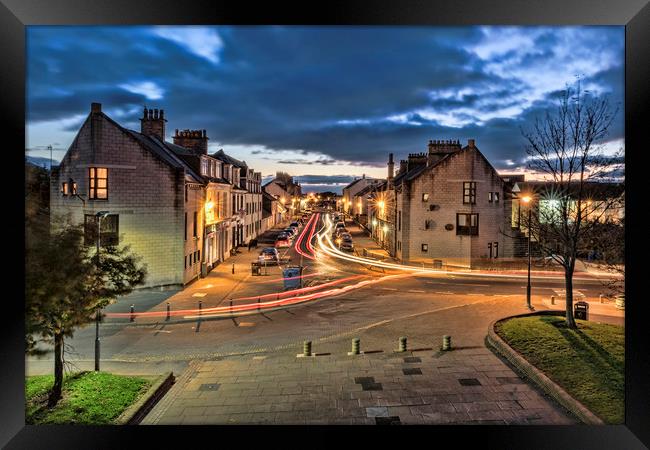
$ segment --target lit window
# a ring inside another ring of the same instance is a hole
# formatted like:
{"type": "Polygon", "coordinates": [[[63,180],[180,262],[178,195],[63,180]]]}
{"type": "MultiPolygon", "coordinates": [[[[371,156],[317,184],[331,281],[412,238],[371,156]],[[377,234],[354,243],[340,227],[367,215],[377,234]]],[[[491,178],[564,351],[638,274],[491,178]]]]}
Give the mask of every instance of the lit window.
{"type": "Polygon", "coordinates": [[[64,196],[65,196],[69,195],[68,184],[67,182],[63,182],[61,191],[64,196]]]}
{"type": "Polygon", "coordinates": [[[428,252],[428,244],[421,244],[421,251],[424,252],[428,252]]]}
{"type": "Polygon", "coordinates": [[[489,192],[488,195],[488,202],[493,202],[493,192],[489,192]]]}
{"type": "Polygon", "coordinates": [[[494,202],[499,202],[499,194],[500,193],[496,192],[494,194],[494,202]]]}
{"type": "Polygon", "coordinates": [[[422,201],[428,201],[429,197],[429,194],[427,193],[423,193],[422,196],[422,201]]]}
{"type": "Polygon", "coordinates": [[[91,167],[89,170],[89,199],[107,199],[107,168],[100,168],[91,167]]]}
{"type": "Polygon", "coordinates": [[[77,193],[77,183],[72,181],[71,190],[72,195],[76,195],[77,193]]]}

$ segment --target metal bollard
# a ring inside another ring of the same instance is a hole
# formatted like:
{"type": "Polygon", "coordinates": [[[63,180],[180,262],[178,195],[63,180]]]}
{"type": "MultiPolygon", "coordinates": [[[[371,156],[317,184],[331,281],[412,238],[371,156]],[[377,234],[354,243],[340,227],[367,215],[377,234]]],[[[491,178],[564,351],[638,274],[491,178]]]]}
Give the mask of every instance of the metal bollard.
{"type": "Polygon", "coordinates": [[[130,318],[130,322],[134,322],[135,318],[134,311],[134,304],[132,304],[130,308],[130,314],[131,312],[130,318]]]}
{"type": "Polygon", "coordinates": [[[310,341],[304,341],[303,344],[303,356],[310,356],[312,355],[311,350],[311,346],[312,342],[310,341]]]}
{"type": "Polygon", "coordinates": [[[261,299],[262,298],[258,297],[258,303],[257,301],[258,305],[257,308],[259,312],[261,309],[261,304],[260,306],[261,299]]]}
{"type": "Polygon", "coordinates": [[[235,263],[232,263],[232,274],[235,274],[235,263]]]}
{"type": "Polygon", "coordinates": [[[230,312],[232,315],[233,311],[233,302],[234,301],[230,300],[230,312]]]}
{"type": "Polygon", "coordinates": [[[551,305],[555,305],[555,296],[551,296],[551,305]]]}
{"type": "Polygon", "coordinates": [[[170,304],[171,303],[167,302],[166,307],[166,321],[169,321],[170,319],[170,304]]]}
{"type": "Polygon", "coordinates": [[[407,337],[400,337],[398,341],[398,351],[401,352],[405,352],[407,349],[407,337]]]}
{"type": "Polygon", "coordinates": [[[448,351],[451,350],[451,337],[447,335],[444,335],[443,338],[442,350],[444,351],[448,351]]]}
{"type": "Polygon", "coordinates": [[[198,311],[199,309],[198,313],[200,317],[202,313],[202,301],[199,300],[198,311]]]}
{"type": "Polygon", "coordinates": [[[352,345],[351,354],[356,355],[360,354],[360,339],[358,338],[353,338],[352,341],[352,345]]]}

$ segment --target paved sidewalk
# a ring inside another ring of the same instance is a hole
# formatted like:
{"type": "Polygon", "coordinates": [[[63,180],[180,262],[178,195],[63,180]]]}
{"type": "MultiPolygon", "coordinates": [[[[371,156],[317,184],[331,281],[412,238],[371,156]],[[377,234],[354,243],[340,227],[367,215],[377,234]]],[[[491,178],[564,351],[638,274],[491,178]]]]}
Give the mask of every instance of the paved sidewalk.
{"type": "Polygon", "coordinates": [[[296,349],[286,353],[192,362],[163,400],[151,411],[142,424],[363,424],[371,425],[387,423],[412,424],[573,424],[577,421],[559,410],[519,378],[486,348],[476,347],[444,352],[429,350],[398,353],[390,351],[348,357],[344,352],[301,358],[296,357],[296,349]]]}

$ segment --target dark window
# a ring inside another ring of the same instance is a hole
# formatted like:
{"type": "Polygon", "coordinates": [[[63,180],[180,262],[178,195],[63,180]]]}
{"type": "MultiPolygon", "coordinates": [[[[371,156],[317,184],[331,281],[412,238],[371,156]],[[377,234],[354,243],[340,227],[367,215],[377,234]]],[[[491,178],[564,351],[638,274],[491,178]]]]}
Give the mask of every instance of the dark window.
{"type": "MultiPolygon", "coordinates": [[[[114,246],[119,244],[119,215],[115,214],[113,215],[109,215],[101,219],[101,225],[100,246],[114,246]]],[[[90,246],[97,245],[97,216],[86,214],[84,217],[84,244],[90,246]]]]}
{"type": "Polygon", "coordinates": [[[401,211],[398,211],[398,230],[401,231],[401,211]]]}
{"type": "Polygon", "coordinates": [[[190,254],[189,256],[188,254],[189,266],[190,268],[192,265],[192,254],[190,254]]]}
{"type": "Polygon", "coordinates": [[[187,266],[187,258],[188,257],[184,256],[184,267],[186,270],[187,266]]]}
{"type": "Polygon", "coordinates": [[[430,229],[432,224],[432,221],[430,220],[425,220],[425,229],[430,229]]]}
{"type": "Polygon", "coordinates": [[[476,204],[476,182],[463,182],[463,204],[476,204]]]}
{"type": "Polygon", "coordinates": [[[498,242],[494,242],[493,246],[494,252],[494,258],[498,258],[498,242]]]}
{"type": "Polygon", "coordinates": [[[78,191],[77,190],[77,184],[76,182],[72,182],[71,185],[71,193],[72,195],[76,195],[78,191]]]}
{"type": "Polygon", "coordinates": [[[196,210],[193,214],[193,237],[197,237],[198,224],[197,221],[198,214],[196,210]]]}
{"type": "Polygon", "coordinates": [[[457,235],[478,235],[479,225],[479,219],[478,214],[473,214],[457,213],[457,222],[456,227],[457,235]]]}
{"type": "Polygon", "coordinates": [[[199,262],[201,258],[200,257],[201,252],[199,249],[197,252],[197,259],[199,262]]]}
{"type": "Polygon", "coordinates": [[[189,186],[185,185],[185,200],[187,203],[188,199],[188,187],[189,186]]]}
{"type": "Polygon", "coordinates": [[[108,177],[107,172],[108,168],[103,168],[89,167],[89,199],[98,199],[105,200],[108,198],[107,193],[107,183],[108,177]]]}
{"type": "Polygon", "coordinates": [[[489,244],[488,242],[489,258],[491,258],[493,257],[492,243],[490,242],[489,244]]]}
{"type": "Polygon", "coordinates": [[[421,244],[421,251],[424,252],[428,252],[428,244],[421,244]]]}
{"type": "Polygon", "coordinates": [[[186,211],[184,217],[185,222],[184,229],[184,240],[187,240],[187,228],[188,224],[187,213],[186,211]]]}

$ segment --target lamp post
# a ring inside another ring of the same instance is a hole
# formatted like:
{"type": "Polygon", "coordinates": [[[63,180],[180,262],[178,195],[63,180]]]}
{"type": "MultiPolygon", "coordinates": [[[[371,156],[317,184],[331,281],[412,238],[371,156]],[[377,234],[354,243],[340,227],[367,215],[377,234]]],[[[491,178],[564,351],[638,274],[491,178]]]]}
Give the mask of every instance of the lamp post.
{"type": "Polygon", "coordinates": [[[528,205],[528,219],[527,223],[528,233],[527,247],[528,259],[527,281],[526,302],[526,306],[530,311],[534,310],[531,303],[531,211],[532,207],[531,203],[532,199],[530,196],[523,196],[522,201],[528,205]]]}
{"type": "MultiPolygon", "coordinates": [[[[100,346],[99,329],[99,325],[101,318],[100,308],[98,308],[96,312],[96,327],[95,350],[95,371],[100,371],[100,346]]],[[[95,216],[98,224],[97,231],[96,247],[97,251],[97,266],[99,270],[100,246],[101,220],[102,219],[109,215],[109,211],[100,211],[95,214],[95,216]]]]}

